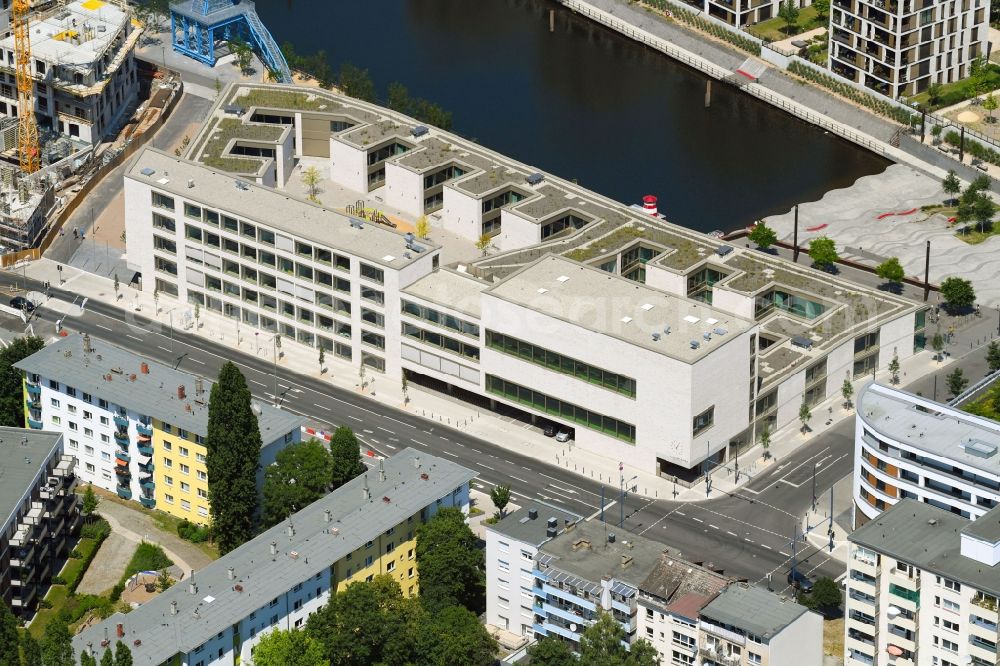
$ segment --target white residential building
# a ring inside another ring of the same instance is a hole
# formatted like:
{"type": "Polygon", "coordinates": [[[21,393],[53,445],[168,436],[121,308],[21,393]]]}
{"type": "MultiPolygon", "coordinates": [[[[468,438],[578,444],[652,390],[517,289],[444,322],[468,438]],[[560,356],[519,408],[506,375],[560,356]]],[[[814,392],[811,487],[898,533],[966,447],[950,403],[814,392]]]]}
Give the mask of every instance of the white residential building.
{"type": "Polygon", "coordinates": [[[413,552],[415,529],[446,506],[469,512],[469,483],[476,473],[454,463],[407,448],[385,461],[378,474],[371,472],[353,480],[217,560],[127,614],[117,613],[73,637],[74,653],[88,652],[98,658],[119,639],[129,645],[135,666],[229,666],[252,663],[252,649],[272,629],[290,630],[303,627],[308,617],[350,582],[388,573],[402,585],[405,596],[415,595],[416,572],[413,552]]]}
{"type": "Polygon", "coordinates": [[[972,519],[978,518],[996,506],[1000,500],[1000,423],[891,387],[871,383],[858,393],[856,415],[853,493],[855,505],[855,525],[861,526],[902,499],[914,499],[972,519]]]}
{"type": "Polygon", "coordinates": [[[845,608],[845,666],[957,666],[961,665],[994,666],[998,661],[998,628],[997,599],[1000,593],[1000,508],[992,510],[973,522],[952,512],[907,498],[851,533],[845,608]]]}

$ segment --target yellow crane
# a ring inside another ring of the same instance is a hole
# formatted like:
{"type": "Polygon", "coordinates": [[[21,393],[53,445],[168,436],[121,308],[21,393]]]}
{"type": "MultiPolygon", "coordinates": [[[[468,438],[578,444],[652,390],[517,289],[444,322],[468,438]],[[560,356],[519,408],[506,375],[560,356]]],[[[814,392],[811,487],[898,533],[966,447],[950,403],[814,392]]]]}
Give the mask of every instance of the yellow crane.
{"type": "Polygon", "coordinates": [[[16,70],[16,83],[18,94],[18,152],[20,168],[26,173],[33,173],[40,168],[40,151],[37,127],[34,110],[34,100],[33,81],[31,71],[31,54],[29,30],[29,17],[30,7],[29,0],[13,0],[11,15],[15,40],[16,70]]]}

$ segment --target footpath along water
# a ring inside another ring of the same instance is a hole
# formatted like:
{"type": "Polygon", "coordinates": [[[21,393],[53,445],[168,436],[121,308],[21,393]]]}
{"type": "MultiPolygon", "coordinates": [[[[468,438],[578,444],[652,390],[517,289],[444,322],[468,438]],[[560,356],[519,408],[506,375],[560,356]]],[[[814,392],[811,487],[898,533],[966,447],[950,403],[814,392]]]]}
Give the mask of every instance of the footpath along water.
{"type": "Polygon", "coordinates": [[[391,81],[403,82],[413,95],[429,99],[453,114],[455,131],[502,153],[577,182],[587,188],[626,203],[638,202],[644,193],[658,194],[660,211],[672,221],[700,231],[737,229],[761,217],[787,211],[794,203],[819,199],[826,191],[850,185],[859,177],[884,171],[889,162],[725,85],[714,83],[711,108],[704,107],[705,76],[545,0],[370,0],[366,2],[331,2],[327,0],[274,0],[258,3],[258,11],[279,43],[290,41],[300,54],[324,50],[335,70],[345,61],[367,69],[382,97],[391,81]],[[556,9],[555,32],[549,33],[548,10],[556,9]]]}

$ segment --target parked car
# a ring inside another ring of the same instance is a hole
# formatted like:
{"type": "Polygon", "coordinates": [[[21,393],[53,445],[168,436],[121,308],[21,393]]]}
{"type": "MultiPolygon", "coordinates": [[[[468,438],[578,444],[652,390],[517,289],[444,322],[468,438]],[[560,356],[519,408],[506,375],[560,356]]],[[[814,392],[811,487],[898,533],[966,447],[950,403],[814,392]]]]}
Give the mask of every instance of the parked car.
{"type": "Polygon", "coordinates": [[[544,422],[541,427],[543,435],[547,437],[555,437],[557,430],[555,424],[548,422],[544,422]]]}
{"type": "Polygon", "coordinates": [[[572,429],[566,428],[560,428],[558,432],[555,437],[557,442],[565,442],[569,441],[573,439],[573,433],[572,429]]]}
{"type": "Polygon", "coordinates": [[[21,296],[17,296],[10,300],[10,306],[16,309],[25,311],[29,313],[33,312],[36,306],[29,300],[21,296]]]}
{"type": "Polygon", "coordinates": [[[804,593],[809,593],[812,591],[813,585],[812,581],[804,574],[796,569],[794,569],[788,573],[787,580],[788,584],[804,593]]]}

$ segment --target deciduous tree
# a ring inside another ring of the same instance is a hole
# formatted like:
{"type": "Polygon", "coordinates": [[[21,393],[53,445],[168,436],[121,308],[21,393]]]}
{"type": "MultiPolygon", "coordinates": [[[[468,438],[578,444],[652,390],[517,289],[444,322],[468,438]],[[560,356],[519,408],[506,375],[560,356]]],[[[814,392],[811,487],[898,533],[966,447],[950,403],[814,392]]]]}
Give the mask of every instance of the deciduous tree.
{"type": "Polygon", "coordinates": [[[899,383],[900,364],[897,352],[895,350],[893,356],[888,365],[888,370],[890,374],[892,384],[895,385],[899,383]]]}
{"type": "Polygon", "coordinates": [[[946,194],[950,195],[950,201],[954,201],[957,196],[961,191],[961,183],[954,170],[950,170],[942,181],[942,188],[946,194]]]}
{"type": "Polygon", "coordinates": [[[1000,369],[1000,345],[996,341],[992,341],[987,348],[986,358],[990,372],[994,372],[1000,369]]]}
{"type": "Polygon", "coordinates": [[[804,434],[808,429],[808,423],[811,418],[811,411],[809,405],[803,400],[799,410],[799,417],[801,424],[801,430],[804,434]]]}
{"type": "Polygon", "coordinates": [[[475,612],[480,612],[484,605],[485,585],[483,552],[477,547],[477,539],[466,523],[464,514],[458,508],[443,508],[429,521],[418,528],[416,538],[416,553],[421,601],[428,610],[433,613],[451,605],[461,605],[475,612]]]}
{"type": "Polygon", "coordinates": [[[766,425],[761,432],[759,438],[762,448],[764,452],[764,458],[766,459],[770,458],[769,447],[771,443],[771,433],[769,428],[766,425]]]}
{"type": "Polygon", "coordinates": [[[17,337],[7,346],[0,351],[0,425],[12,427],[25,427],[25,402],[22,372],[13,366],[18,362],[40,350],[44,347],[44,342],[41,338],[34,336],[17,337]]]}
{"type": "Polygon", "coordinates": [[[29,632],[23,632],[21,636],[22,666],[43,666],[41,648],[38,642],[33,638],[29,632]]]}
{"type": "Polygon", "coordinates": [[[808,253],[814,264],[818,267],[824,269],[831,267],[840,259],[833,240],[825,237],[810,240],[808,253]]]}
{"type": "Polygon", "coordinates": [[[578,663],[577,658],[570,649],[565,641],[551,637],[543,637],[530,648],[528,653],[531,666],[573,666],[578,663]]]}
{"type": "Polygon", "coordinates": [[[777,233],[760,220],[753,228],[748,235],[748,239],[757,245],[757,247],[763,250],[768,248],[777,241],[777,233]]]}
{"type": "Polygon", "coordinates": [[[122,640],[117,640],[115,647],[115,655],[114,662],[115,666],[133,666],[133,657],[130,649],[122,640]]]}
{"type": "Polygon", "coordinates": [[[318,186],[322,179],[320,171],[314,166],[310,166],[303,170],[301,178],[303,183],[307,187],[308,198],[312,201],[318,203],[317,194],[318,190],[318,186]]]}
{"type": "Polygon", "coordinates": [[[6,602],[0,599],[0,664],[10,664],[15,665],[20,664],[18,632],[19,622],[13,614],[6,602]]]}
{"type": "Polygon", "coordinates": [[[842,384],[841,391],[846,409],[850,407],[853,394],[854,391],[852,383],[849,376],[844,379],[842,384]]]}
{"type": "Polygon", "coordinates": [[[344,425],[337,428],[331,438],[330,445],[332,460],[331,489],[337,488],[364,472],[365,466],[361,459],[359,444],[352,430],[344,425]]]}
{"type": "Polygon", "coordinates": [[[778,15],[785,23],[785,33],[792,34],[795,29],[797,23],[800,15],[800,11],[795,0],[784,0],[779,7],[778,15]]]}
{"type": "Polygon", "coordinates": [[[637,640],[628,648],[624,647],[625,634],[620,624],[607,612],[601,611],[597,621],[585,629],[581,635],[579,655],[581,664],[607,666],[657,666],[659,661],[655,648],[644,639],[637,640]]]}
{"type": "Polygon", "coordinates": [[[492,502],[498,511],[498,517],[501,519],[506,516],[506,508],[510,500],[511,493],[509,484],[497,484],[490,492],[490,497],[492,502]]]}
{"type": "Polygon", "coordinates": [[[897,257],[891,257],[876,267],[876,275],[884,280],[893,287],[898,288],[902,283],[905,276],[905,272],[897,257]]]}
{"type": "Polygon", "coordinates": [[[417,663],[433,666],[467,665],[472,666],[492,666],[496,661],[497,643],[478,620],[476,615],[467,609],[459,606],[450,606],[434,613],[427,613],[417,636],[417,663]]]}
{"type": "Polygon", "coordinates": [[[943,280],[940,286],[940,292],[945,302],[946,309],[953,312],[959,311],[972,306],[975,302],[975,291],[970,281],[966,279],[952,276],[943,280]]]}
{"type": "Polygon", "coordinates": [[[72,639],[67,623],[58,617],[49,622],[45,629],[40,645],[43,666],[75,666],[75,659],[71,643],[72,639]]]}
{"type": "Polygon", "coordinates": [[[270,527],[282,521],[292,514],[326,495],[329,491],[333,468],[333,459],[325,445],[314,438],[304,442],[289,445],[278,453],[274,463],[265,468],[263,488],[263,514],[262,519],[265,527],[270,527]]]}
{"type": "Polygon", "coordinates": [[[965,376],[962,368],[957,368],[947,376],[946,380],[948,388],[952,396],[957,396],[968,386],[969,381],[965,376]]]}
{"type": "Polygon", "coordinates": [[[274,630],[263,636],[252,652],[255,666],[329,666],[330,660],[324,656],[322,644],[305,631],[294,630],[274,630]]]}
{"type": "Polygon", "coordinates": [[[376,98],[375,88],[367,69],[362,69],[350,63],[343,63],[340,69],[338,79],[338,86],[344,94],[366,101],[375,102],[376,98]]]}
{"type": "Polygon", "coordinates": [[[88,484],[83,494],[82,511],[83,515],[88,516],[92,514],[96,509],[99,503],[99,501],[93,489],[92,484],[88,484]]]}
{"type": "Polygon", "coordinates": [[[256,482],[261,444],[259,425],[252,407],[252,398],[244,377],[233,363],[228,362],[222,366],[217,382],[212,387],[209,401],[207,435],[205,442],[209,500],[214,534],[223,555],[252,538],[258,500],[256,482]]]}

